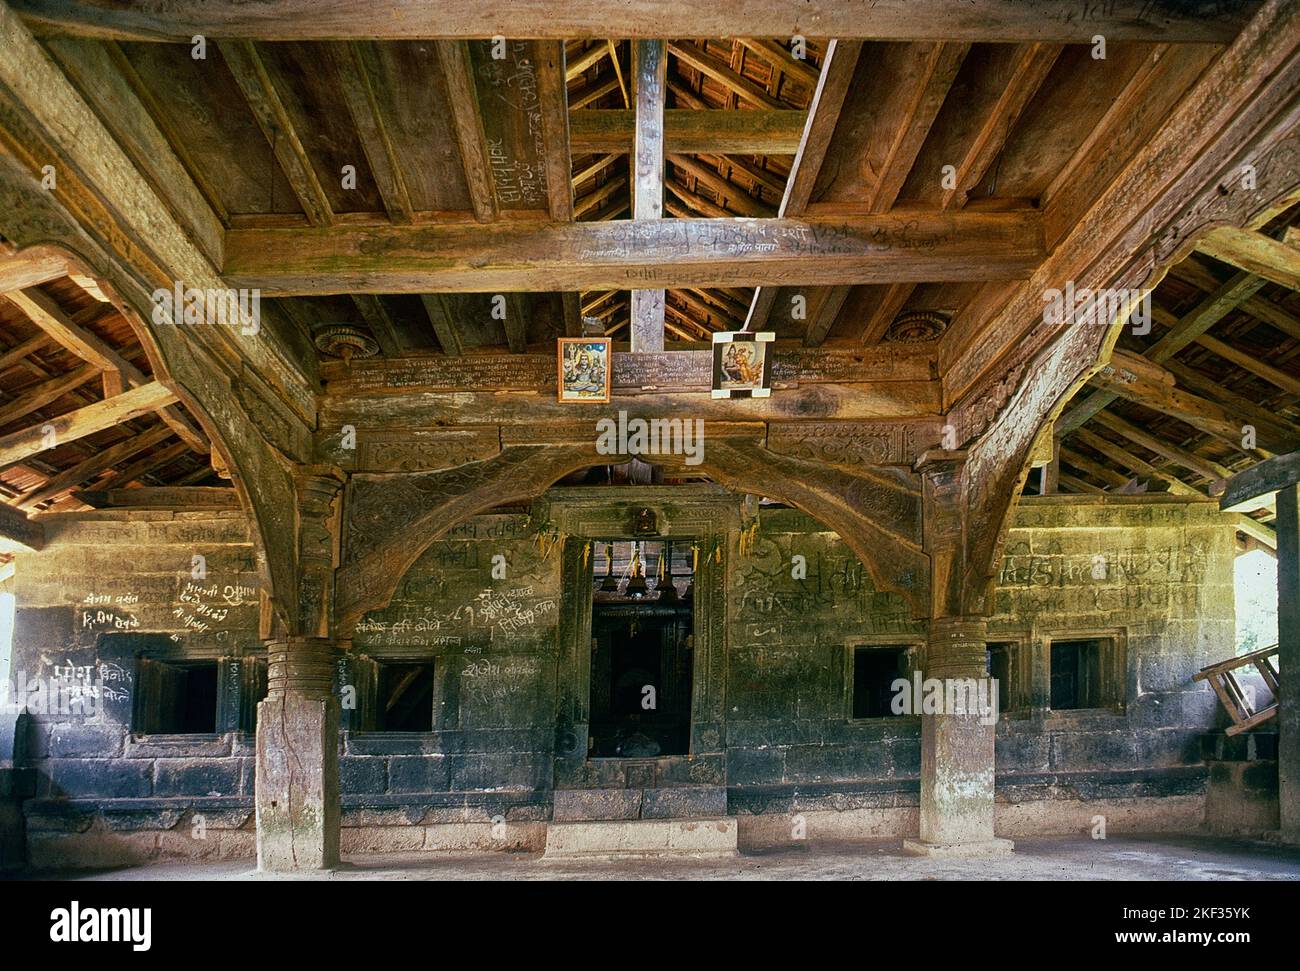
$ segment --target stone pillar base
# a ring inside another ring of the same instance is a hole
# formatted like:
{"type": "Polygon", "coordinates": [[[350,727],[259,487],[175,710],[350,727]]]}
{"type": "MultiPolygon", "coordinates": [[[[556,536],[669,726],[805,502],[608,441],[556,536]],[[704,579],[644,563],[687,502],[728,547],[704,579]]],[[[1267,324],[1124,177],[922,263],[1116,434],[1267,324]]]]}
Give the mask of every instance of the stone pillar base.
{"type": "Polygon", "coordinates": [[[1009,840],[998,838],[983,841],[947,844],[931,843],[920,840],[904,839],[903,844],[903,851],[910,855],[942,859],[1001,857],[1011,855],[1015,844],[1009,840]]]}

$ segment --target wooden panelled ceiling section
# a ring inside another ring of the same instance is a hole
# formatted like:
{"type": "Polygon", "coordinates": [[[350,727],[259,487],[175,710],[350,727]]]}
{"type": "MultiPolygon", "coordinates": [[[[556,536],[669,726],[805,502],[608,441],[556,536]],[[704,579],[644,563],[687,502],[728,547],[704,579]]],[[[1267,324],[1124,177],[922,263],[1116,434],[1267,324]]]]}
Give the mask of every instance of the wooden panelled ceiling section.
{"type": "MultiPolygon", "coordinates": [[[[42,40],[75,84],[89,60],[111,62],[123,85],[142,103],[226,229],[289,227],[629,219],[633,44],[625,40],[569,40],[553,80],[541,67],[556,61],[557,42],[509,41],[504,59],[493,60],[490,41],[211,42],[206,58],[196,61],[188,44],[105,41],[51,35],[42,40]],[[549,140],[541,118],[559,102],[554,85],[568,95],[567,141],[549,140]],[[570,172],[572,196],[547,180],[561,165],[570,172]],[[355,166],[355,188],[343,187],[344,166],[355,166]]],[[[1105,182],[1089,177],[1103,156],[1108,170],[1138,147],[1223,45],[1111,42],[1102,61],[1085,44],[844,42],[808,134],[813,151],[790,179],[829,42],[811,39],[797,58],[788,39],[677,39],[668,42],[664,217],[751,217],[881,213],[906,210],[1045,210],[1055,201],[1060,227],[1088,206],[1105,182]]],[[[750,325],[808,345],[872,345],[881,341],[904,310],[937,314],[895,336],[916,342],[948,328],[953,342],[970,340],[1007,280],[760,289],[706,287],[668,291],[665,327],[670,347],[709,341],[711,332],[750,325]]],[[[278,300],[304,337],[327,323],[353,323],[370,330],[382,354],[523,350],[580,330],[579,315],[595,316],[616,340],[628,339],[629,291],[511,294],[506,323],[492,316],[488,293],[289,296],[278,300]]],[[[124,145],[133,141],[109,92],[99,84],[78,86],[124,145]]]]}

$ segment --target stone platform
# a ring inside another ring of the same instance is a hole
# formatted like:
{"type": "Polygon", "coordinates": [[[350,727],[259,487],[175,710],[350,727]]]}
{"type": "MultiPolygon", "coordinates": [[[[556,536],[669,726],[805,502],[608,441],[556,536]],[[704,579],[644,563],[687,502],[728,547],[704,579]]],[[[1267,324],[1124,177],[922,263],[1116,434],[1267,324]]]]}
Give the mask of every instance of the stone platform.
{"type": "Polygon", "coordinates": [[[669,858],[692,859],[722,859],[736,856],[738,827],[734,817],[691,819],[658,819],[555,822],[548,824],[544,860],[552,861],[595,860],[628,860],[669,858]]]}

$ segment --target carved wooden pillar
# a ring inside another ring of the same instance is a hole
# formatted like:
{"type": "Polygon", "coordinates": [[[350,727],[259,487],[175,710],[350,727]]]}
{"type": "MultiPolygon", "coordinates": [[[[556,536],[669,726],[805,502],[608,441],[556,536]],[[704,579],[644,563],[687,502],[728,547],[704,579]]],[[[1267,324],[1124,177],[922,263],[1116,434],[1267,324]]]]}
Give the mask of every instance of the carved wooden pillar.
{"type": "Polygon", "coordinates": [[[268,643],[268,695],[258,706],[255,791],[258,868],[264,871],[316,870],[335,866],[339,860],[340,803],[338,757],[339,703],[332,689],[337,648],[326,638],[292,637],[268,643]]]}
{"type": "Polygon", "coordinates": [[[326,467],[299,467],[294,477],[297,500],[297,629],[288,637],[268,642],[268,696],[258,705],[255,801],[259,869],[267,871],[315,870],[336,866],[339,860],[340,816],[338,749],[340,709],[333,687],[338,648],[332,638],[333,575],[338,564],[339,501],[345,477],[337,470],[326,467]]]}
{"type": "Polygon", "coordinates": [[[334,574],[339,564],[341,495],[345,479],[344,473],[332,466],[301,466],[294,476],[297,497],[298,571],[298,632],[309,637],[329,637],[332,633],[334,591],[334,574]]]}
{"type": "Polygon", "coordinates": [[[979,683],[986,678],[986,618],[966,612],[966,606],[973,598],[966,588],[968,532],[964,452],[932,451],[922,456],[915,468],[923,477],[925,548],[930,557],[932,604],[923,680],[936,679],[943,685],[943,710],[935,715],[922,712],[922,750],[919,839],[903,841],[907,852],[935,856],[982,856],[1011,852],[1013,843],[994,838],[995,712],[981,711],[976,703],[979,683]],[[963,711],[951,704],[960,697],[963,711]],[[960,695],[948,687],[964,686],[960,695]]]}

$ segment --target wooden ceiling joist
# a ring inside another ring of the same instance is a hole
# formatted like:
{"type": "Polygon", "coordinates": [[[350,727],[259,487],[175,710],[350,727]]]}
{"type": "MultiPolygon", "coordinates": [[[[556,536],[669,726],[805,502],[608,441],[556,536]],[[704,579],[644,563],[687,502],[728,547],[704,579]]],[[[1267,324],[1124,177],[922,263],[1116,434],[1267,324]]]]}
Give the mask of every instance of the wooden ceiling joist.
{"type": "Polygon", "coordinates": [[[239,86],[258,124],[261,128],[310,223],[317,226],[330,226],[335,220],[332,205],[314,169],[311,158],[296,129],[255,44],[248,40],[230,40],[219,43],[223,58],[239,86]]]}
{"type": "Polygon", "coordinates": [[[476,218],[482,223],[497,219],[498,208],[481,113],[467,43],[453,41],[438,41],[436,45],[464,170],[464,176],[476,218]]]}
{"type": "MultiPolygon", "coordinates": [[[[176,395],[157,381],[124,392],[119,395],[49,419],[22,430],[0,437],[0,468],[21,461],[46,449],[51,439],[57,444],[67,443],[159,409],[176,402],[176,395]]],[[[73,374],[88,371],[93,376],[96,371],[88,365],[73,374]]]]}
{"type": "Polygon", "coordinates": [[[1292,290],[1300,290],[1300,248],[1272,238],[1262,232],[1232,227],[1219,227],[1209,232],[1197,242],[1197,249],[1205,254],[1292,290]]]}

